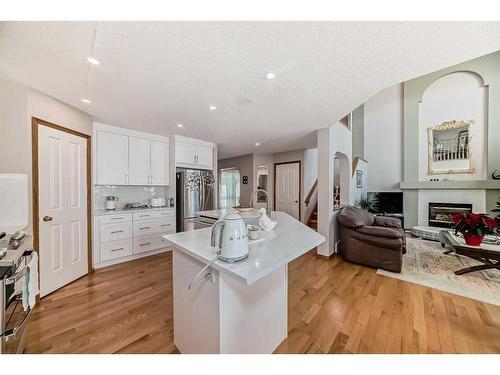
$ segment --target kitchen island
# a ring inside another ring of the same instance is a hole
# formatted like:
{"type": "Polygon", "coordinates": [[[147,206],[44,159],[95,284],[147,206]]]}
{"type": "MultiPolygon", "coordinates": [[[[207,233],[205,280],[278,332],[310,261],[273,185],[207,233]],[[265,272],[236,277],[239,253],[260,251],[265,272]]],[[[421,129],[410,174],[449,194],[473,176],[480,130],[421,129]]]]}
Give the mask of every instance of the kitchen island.
{"type": "Polygon", "coordinates": [[[260,232],[261,239],[250,242],[249,257],[243,261],[231,264],[218,260],[214,261],[202,276],[201,281],[188,288],[195,275],[207,264],[216,258],[216,248],[210,246],[211,228],[166,235],[164,238],[174,244],[173,265],[174,342],[181,353],[271,353],[287,336],[288,303],[288,263],[324,242],[324,237],[285,213],[281,212],[273,212],[271,218],[279,222],[274,230],[269,232],[260,232]]]}

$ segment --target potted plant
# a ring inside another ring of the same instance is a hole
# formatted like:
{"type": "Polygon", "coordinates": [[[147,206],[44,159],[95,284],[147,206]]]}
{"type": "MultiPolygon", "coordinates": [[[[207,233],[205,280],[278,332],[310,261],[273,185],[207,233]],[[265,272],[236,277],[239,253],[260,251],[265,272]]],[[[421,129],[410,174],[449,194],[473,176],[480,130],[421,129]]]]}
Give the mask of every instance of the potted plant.
{"type": "Polygon", "coordinates": [[[455,234],[459,233],[459,232],[463,234],[466,244],[473,246],[479,246],[483,240],[485,235],[495,233],[499,228],[500,224],[498,220],[490,218],[485,214],[472,213],[468,214],[456,214],[452,215],[453,227],[455,230],[455,234]]]}
{"type": "Polygon", "coordinates": [[[377,202],[374,200],[369,199],[367,196],[362,195],[360,198],[355,201],[355,207],[357,207],[363,210],[368,211],[375,211],[377,207],[377,202]]]}

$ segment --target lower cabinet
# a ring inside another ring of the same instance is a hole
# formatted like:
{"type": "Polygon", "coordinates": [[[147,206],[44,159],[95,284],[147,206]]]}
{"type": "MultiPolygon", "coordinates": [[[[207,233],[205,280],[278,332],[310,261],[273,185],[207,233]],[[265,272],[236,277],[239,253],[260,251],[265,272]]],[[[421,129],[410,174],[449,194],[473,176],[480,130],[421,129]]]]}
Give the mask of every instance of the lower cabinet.
{"type": "Polygon", "coordinates": [[[94,267],[97,268],[141,257],[150,252],[156,251],[168,247],[168,243],[162,237],[163,235],[175,232],[175,210],[171,209],[161,210],[143,211],[123,214],[94,216],[94,267]]]}

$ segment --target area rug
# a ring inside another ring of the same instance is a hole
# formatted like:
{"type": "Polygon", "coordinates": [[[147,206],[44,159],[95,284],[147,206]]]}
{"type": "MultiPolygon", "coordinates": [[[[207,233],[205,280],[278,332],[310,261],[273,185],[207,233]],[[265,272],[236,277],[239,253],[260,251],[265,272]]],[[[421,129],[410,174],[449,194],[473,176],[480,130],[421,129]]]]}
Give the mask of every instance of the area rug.
{"type": "Polygon", "coordinates": [[[500,306],[500,271],[494,269],[468,273],[464,275],[455,275],[454,271],[467,267],[482,264],[470,258],[452,253],[445,255],[440,243],[436,242],[412,238],[407,238],[407,252],[403,257],[403,266],[400,274],[378,269],[376,273],[386,276],[433,288],[473,299],[500,306]]]}

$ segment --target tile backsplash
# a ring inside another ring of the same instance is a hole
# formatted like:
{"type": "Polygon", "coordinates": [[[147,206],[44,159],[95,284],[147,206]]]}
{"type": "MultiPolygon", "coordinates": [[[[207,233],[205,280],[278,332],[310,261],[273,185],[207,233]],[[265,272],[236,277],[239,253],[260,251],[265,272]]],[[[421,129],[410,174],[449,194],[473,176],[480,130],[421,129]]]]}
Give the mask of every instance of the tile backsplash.
{"type": "Polygon", "coordinates": [[[142,204],[149,204],[149,199],[152,197],[168,197],[173,195],[170,191],[170,187],[156,186],[124,186],[102,185],[94,185],[94,210],[105,209],[105,200],[106,196],[117,196],[119,199],[117,203],[117,208],[123,208],[128,202],[138,202],[142,204]]]}

